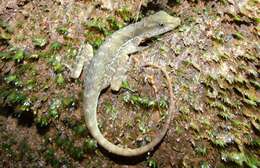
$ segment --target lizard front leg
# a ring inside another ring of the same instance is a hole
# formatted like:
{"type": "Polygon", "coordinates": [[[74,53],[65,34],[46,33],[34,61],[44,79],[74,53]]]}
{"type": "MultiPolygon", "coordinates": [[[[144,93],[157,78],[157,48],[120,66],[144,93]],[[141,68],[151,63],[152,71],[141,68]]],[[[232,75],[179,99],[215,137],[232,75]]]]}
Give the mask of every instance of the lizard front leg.
{"type": "Polygon", "coordinates": [[[114,91],[118,91],[120,88],[123,81],[126,80],[127,76],[127,72],[129,69],[131,63],[130,59],[128,55],[141,51],[149,47],[146,47],[148,46],[142,47],[138,46],[139,42],[140,44],[141,39],[140,39],[133,41],[123,48],[124,53],[120,54],[118,59],[116,63],[117,67],[116,71],[112,78],[110,88],[114,91]]]}

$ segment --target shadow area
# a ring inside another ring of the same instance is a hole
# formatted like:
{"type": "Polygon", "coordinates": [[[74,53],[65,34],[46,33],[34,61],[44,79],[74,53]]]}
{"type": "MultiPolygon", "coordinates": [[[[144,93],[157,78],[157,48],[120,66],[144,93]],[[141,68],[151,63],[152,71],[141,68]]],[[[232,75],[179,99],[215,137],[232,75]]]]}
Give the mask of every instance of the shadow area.
{"type": "MultiPolygon", "coordinates": [[[[31,127],[35,124],[34,119],[34,115],[32,111],[17,111],[16,112],[15,107],[11,106],[4,106],[0,105],[0,116],[2,116],[6,118],[11,117],[14,119],[16,119],[19,126],[30,128],[31,127]]],[[[41,135],[42,135],[49,131],[49,127],[38,127],[36,124],[37,132],[41,135]]]]}
{"type": "Polygon", "coordinates": [[[105,149],[101,146],[99,146],[99,148],[101,152],[104,156],[109,158],[111,160],[117,164],[122,165],[135,165],[147,160],[148,158],[152,157],[154,153],[160,146],[163,140],[151,151],[152,152],[146,153],[142,155],[131,157],[126,157],[117,155],[110,153],[105,149]]]}

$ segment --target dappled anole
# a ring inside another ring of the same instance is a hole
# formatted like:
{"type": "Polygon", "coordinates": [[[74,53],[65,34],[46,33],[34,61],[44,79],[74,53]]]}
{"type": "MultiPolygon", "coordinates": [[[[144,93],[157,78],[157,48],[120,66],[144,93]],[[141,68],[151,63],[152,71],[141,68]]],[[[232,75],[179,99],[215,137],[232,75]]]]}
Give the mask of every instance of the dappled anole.
{"type": "Polygon", "coordinates": [[[91,60],[89,64],[85,69],[84,84],[84,100],[83,104],[84,108],[84,113],[87,126],[92,136],[96,139],[99,144],[109,152],[117,155],[129,157],[134,156],[141,155],[153,150],[154,147],[159,144],[166,134],[172,117],[173,109],[173,95],[171,82],[167,72],[162,68],[156,65],[150,64],[144,65],[150,67],[159,68],[163,73],[167,80],[170,98],[169,115],[163,127],[158,136],[146,145],[135,149],[120,147],[110,142],[103,136],[98,127],[96,110],[97,111],[98,100],[102,90],[110,86],[112,90],[119,90],[122,82],[125,78],[129,67],[129,54],[137,52],[144,48],[138,45],[146,39],[165,33],[174,29],[180,24],[180,19],[169,15],[163,10],[143,19],[139,22],[130,25],[114,33],[109,37],[105,41],[98,50],[95,55],[91,60]]]}

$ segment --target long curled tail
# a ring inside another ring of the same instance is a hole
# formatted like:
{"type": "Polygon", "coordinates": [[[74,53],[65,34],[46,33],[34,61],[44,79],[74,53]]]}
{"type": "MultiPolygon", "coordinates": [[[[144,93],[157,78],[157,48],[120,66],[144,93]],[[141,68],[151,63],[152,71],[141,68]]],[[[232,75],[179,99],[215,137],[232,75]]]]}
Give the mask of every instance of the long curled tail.
{"type": "Polygon", "coordinates": [[[143,66],[146,67],[151,67],[159,69],[162,71],[167,81],[168,85],[168,89],[170,101],[169,106],[169,116],[168,116],[166,121],[164,124],[162,129],[157,137],[148,144],[144,146],[137,148],[133,149],[129,148],[120,147],[110,142],[103,136],[98,127],[96,113],[98,98],[100,93],[92,94],[89,98],[85,98],[84,103],[85,105],[88,101],[88,104],[93,103],[87,107],[84,108],[85,112],[85,118],[87,125],[88,128],[92,136],[97,140],[98,144],[102,146],[104,148],[109,152],[120,156],[131,157],[141,155],[150,151],[154,149],[162,140],[165,136],[168,130],[171,121],[173,116],[174,104],[173,97],[172,84],[169,76],[166,70],[163,68],[157,65],[153,64],[147,64],[143,66]]]}

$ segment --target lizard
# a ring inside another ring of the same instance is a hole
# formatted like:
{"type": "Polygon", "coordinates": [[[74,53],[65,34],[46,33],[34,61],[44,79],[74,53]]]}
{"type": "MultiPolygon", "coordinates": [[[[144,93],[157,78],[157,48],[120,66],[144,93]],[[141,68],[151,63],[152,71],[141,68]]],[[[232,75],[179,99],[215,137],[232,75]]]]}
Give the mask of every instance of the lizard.
{"type": "Polygon", "coordinates": [[[152,141],[144,146],[134,149],[121,147],[114,144],[109,141],[103,136],[98,127],[97,114],[98,99],[102,91],[110,86],[112,90],[119,90],[128,67],[129,55],[144,49],[144,47],[139,46],[142,41],[149,38],[166,33],[174,29],[180,25],[180,18],[172,16],[163,11],[159,11],[159,12],[144,18],[140,21],[129,25],[115,32],[105,40],[89,63],[88,67],[84,67],[85,74],[83,88],[84,86],[83,95],[83,107],[84,115],[87,127],[90,133],[100,146],[107,150],[108,152],[119,156],[130,157],[142,155],[154,149],[162,140],[166,134],[170,123],[173,109],[172,85],[169,76],[165,70],[155,65],[151,64],[145,66],[149,66],[161,69],[167,80],[170,97],[169,115],[159,135],[152,141]]]}

